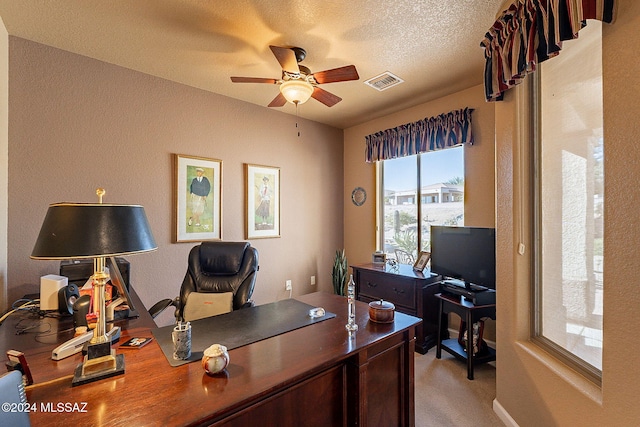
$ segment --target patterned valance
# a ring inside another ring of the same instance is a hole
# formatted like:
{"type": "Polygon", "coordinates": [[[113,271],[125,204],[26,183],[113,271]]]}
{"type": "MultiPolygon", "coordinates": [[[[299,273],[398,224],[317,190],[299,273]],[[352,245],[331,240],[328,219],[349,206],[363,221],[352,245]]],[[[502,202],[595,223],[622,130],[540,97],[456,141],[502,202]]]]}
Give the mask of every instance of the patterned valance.
{"type": "Polygon", "coordinates": [[[466,108],[461,110],[454,111],[382,131],[365,137],[365,160],[369,163],[377,161],[407,156],[451,147],[465,143],[473,143],[471,116],[473,109],[466,108]]]}
{"type": "Polygon", "coordinates": [[[579,30],[586,25],[586,19],[595,19],[611,24],[614,19],[615,0],[516,0],[501,15],[486,34],[480,46],[484,48],[485,60],[485,94],[487,101],[501,101],[505,91],[521,82],[527,74],[535,71],[537,64],[559,54],[563,41],[577,38],[579,30]]]}

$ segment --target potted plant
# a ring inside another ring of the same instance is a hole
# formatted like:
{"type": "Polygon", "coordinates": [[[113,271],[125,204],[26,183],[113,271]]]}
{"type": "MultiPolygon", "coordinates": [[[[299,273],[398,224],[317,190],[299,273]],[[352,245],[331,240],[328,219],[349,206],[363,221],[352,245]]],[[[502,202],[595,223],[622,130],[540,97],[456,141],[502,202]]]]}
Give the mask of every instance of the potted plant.
{"type": "Polygon", "coordinates": [[[338,295],[345,295],[345,284],[347,279],[348,267],[347,259],[345,253],[345,249],[336,251],[332,273],[332,279],[333,283],[334,293],[338,295]]]}

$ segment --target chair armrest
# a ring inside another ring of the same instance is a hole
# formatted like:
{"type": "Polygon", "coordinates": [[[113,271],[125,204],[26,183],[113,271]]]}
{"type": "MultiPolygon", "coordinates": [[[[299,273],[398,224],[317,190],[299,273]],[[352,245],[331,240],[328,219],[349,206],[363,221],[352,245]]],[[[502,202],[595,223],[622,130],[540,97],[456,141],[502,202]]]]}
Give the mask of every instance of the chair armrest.
{"type": "Polygon", "coordinates": [[[168,307],[171,306],[178,307],[178,298],[175,299],[164,299],[157,302],[152,307],[148,309],[148,312],[154,320],[158,315],[168,307]]]}
{"type": "Polygon", "coordinates": [[[253,300],[248,300],[247,302],[240,307],[240,309],[249,308],[255,306],[255,304],[253,300]]]}

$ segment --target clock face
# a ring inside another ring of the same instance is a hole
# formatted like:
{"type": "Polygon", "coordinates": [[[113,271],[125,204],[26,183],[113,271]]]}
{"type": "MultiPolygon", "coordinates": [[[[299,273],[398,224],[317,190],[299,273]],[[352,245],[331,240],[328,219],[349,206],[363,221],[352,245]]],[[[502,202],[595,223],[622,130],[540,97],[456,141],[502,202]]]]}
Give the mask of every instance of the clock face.
{"type": "Polygon", "coordinates": [[[357,206],[361,206],[365,203],[366,199],[366,192],[363,188],[359,187],[356,187],[352,192],[351,199],[352,197],[352,202],[357,206]]]}

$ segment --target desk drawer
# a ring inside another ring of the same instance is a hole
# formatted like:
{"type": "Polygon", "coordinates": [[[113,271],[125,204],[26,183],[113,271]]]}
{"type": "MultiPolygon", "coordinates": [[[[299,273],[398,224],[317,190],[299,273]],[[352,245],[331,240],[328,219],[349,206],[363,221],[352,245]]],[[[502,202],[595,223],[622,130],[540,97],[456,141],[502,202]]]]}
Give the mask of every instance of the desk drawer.
{"type": "Polygon", "coordinates": [[[392,302],[397,306],[401,306],[415,311],[417,307],[415,288],[415,283],[411,280],[399,280],[398,276],[371,274],[364,273],[360,275],[360,286],[359,293],[362,297],[366,297],[376,301],[382,299],[392,302]]]}

